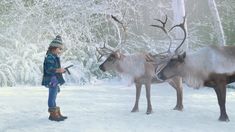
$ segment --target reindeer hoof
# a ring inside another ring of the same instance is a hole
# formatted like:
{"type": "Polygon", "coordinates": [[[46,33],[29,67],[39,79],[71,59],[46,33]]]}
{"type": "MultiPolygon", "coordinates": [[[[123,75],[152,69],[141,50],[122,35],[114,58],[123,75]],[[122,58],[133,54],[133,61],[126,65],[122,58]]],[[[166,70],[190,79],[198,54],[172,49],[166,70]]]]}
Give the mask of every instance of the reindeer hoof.
{"type": "Polygon", "coordinates": [[[229,116],[220,116],[219,120],[218,118],[219,121],[228,122],[230,121],[228,117],[229,116]]]}
{"type": "Polygon", "coordinates": [[[152,110],[149,110],[145,113],[148,115],[153,113],[152,110]]]}
{"type": "Polygon", "coordinates": [[[139,112],[139,109],[137,108],[133,108],[131,112],[139,112]]]}
{"type": "Polygon", "coordinates": [[[175,106],[173,110],[183,111],[183,106],[175,106]]]}
{"type": "Polygon", "coordinates": [[[147,115],[152,114],[152,112],[146,112],[147,115]]]}

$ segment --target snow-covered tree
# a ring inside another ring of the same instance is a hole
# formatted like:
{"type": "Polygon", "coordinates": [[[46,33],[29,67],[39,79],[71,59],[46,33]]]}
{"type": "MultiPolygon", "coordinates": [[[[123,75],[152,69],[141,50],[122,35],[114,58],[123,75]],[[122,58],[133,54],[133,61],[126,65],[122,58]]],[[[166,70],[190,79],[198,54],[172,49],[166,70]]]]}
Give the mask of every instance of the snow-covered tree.
{"type": "MultiPolygon", "coordinates": [[[[173,21],[173,25],[179,24],[183,22],[184,17],[186,17],[185,14],[186,16],[185,9],[185,4],[184,0],[172,0],[173,17],[174,18],[173,21]]],[[[181,30],[177,28],[175,31],[176,40],[180,40],[181,41],[184,35],[183,34],[182,30],[181,30]]],[[[188,46],[187,47],[187,42],[181,47],[185,50],[186,50],[188,46]]],[[[185,28],[187,32],[187,22],[185,22],[185,28]]]]}
{"type": "Polygon", "coordinates": [[[226,45],[226,43],[224,33],[222,24],[219,13],[217,7],[215,0],[208,0],[208,4],[212,15],[213,20],[213,24],[214,30],[216,33],[218,41],[219,44],[217,45],[226,45]]]}

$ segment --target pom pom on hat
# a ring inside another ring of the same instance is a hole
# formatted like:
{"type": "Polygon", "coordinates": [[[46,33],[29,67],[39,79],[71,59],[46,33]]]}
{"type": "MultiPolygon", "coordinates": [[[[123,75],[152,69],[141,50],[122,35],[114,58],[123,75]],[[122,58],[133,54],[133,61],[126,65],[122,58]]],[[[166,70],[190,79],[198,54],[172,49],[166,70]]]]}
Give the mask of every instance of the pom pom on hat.
{"type": "Polygon", "coordinates": [[[61,47],[63,45],[62,40],[60,35],[57,35],[55,39],[53,40],[52,41],[49,46],[57,47],[61,47]]]}

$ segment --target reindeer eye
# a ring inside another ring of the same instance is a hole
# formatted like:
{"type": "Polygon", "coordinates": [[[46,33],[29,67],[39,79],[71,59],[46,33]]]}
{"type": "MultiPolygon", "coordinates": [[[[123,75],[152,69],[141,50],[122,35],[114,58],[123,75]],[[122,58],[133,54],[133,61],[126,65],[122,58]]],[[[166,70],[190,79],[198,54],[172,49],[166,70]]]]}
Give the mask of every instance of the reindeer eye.
{"type": "Polygon", "coordinates": [[[115,58],[111,56],[106,60],[109,61],[113,61],[114,59],[115,58]]]}
{"type": "Polygon", "coordinates": [[[171,59],[169,65],[172,66],[176,65],[177,64],[177,60],[175,59],[171,59]]]}
{"type": "Polygon", "coordinates": [[[112,54],[108,57],[107,61],[113,61],[115,59],[115,55],[113,54],[112,54]]]}

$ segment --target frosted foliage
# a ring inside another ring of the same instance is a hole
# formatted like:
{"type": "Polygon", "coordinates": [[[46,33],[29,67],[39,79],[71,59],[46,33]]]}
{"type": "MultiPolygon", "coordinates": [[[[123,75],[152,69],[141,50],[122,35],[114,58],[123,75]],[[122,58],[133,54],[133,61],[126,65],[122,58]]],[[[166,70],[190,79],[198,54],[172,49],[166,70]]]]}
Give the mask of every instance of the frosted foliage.
{"type": "MultiPolygon", "coordinates": [[[[0,67],[0,86],[12,86],[18,84],[23,85],[27,84],[32,85],[40,85],[42,78],[42,67],[44,58],[49,44],[56,35],[60,34],[65,44],[65,50],[61,57],[62,67],[71,64],[75,65],[71,69],[72,76],[65,74],[65,78],[68,83],[84,84],[98,79],[107,78],[112,78],[116,74],[103,73],[98,69],[99,63],[97,61],[96,47],[101,47],[105,41],[108,46],[115,48],[118,44],[122,52],[129,54],[146,51],[155,53],[164,51],[167,49],[169,42],[161,30],[148,26],[157,23],[153,18],[164,18],[165,14],[169,14],[169,18],[172,18],[171,0],[151,0],[147,1],[127,0],[1,0],[0,5],[0,67]],[[111,13],[123,22],[128,27],[125,35],[120,25],[119,25],[110,18],[111,13]]],[[[204,37],[197,27],[201,27],[200,23],[193,23],[189,24],[189,43],[193,41],[193,44],[201,45],[206,43],[199,37],[204,37]]],[[[167,27],[171,26],[172,19],[170,19],[167,27]]],[[[176,42],[173,47],[178,44],[176,42]]],[[[197,9],[191,8],[196,11],[197,9]]],[[[191,17],[187,20],[189,21],[191,17]]],[[[203,39],[207,41],[208,39],[203,39]]]]}
{"type": "Polygon", "coordinates": [[[71,77],[65,73],[65,78],[68,83],[74,83],[83,84],[97,78],[111,77],[114,75],[104,74],[98,69],[96,47],[102,46],[106,39],[109,46],[116,47],[122,40],[124,35],[123,35],[121,27],[110,18],[111,13],[121,20],[131,28],[127,30],[129,35],[126,44],[121,46],[127,53],[135,50],[129,47],[139,44],[135,47],[140,50],[140,47],[146,45],[143,43],[147,43],[152,40],[143,35],[139,35],[133,31],[133,27],[141,27],[144,25],[140,18],[143,16],[143,12],[137,11],[146,6],[143,2],[137,2],[134,0],[115,0],[111,1],[101,0],[37,0],[2,0],[0,4],[1,15],[0,30],[0,46],[1,50],[0,69],[1,86],[11,86],[17,84],[25,84],[40,85],[42,77],[42,66],[46,51],[51,40],[58,34],[60,34],[65,44],[65,49],[63,55],[61,56],[62,66],[66,66],[70,64],[74,64],[74,67],[70,69],[72,73],[71,77]],[[127,45],[130,43],[134,43],[131,45],[127,45]],[[138,41],[133,40],[138,38],[138,41]]]}

